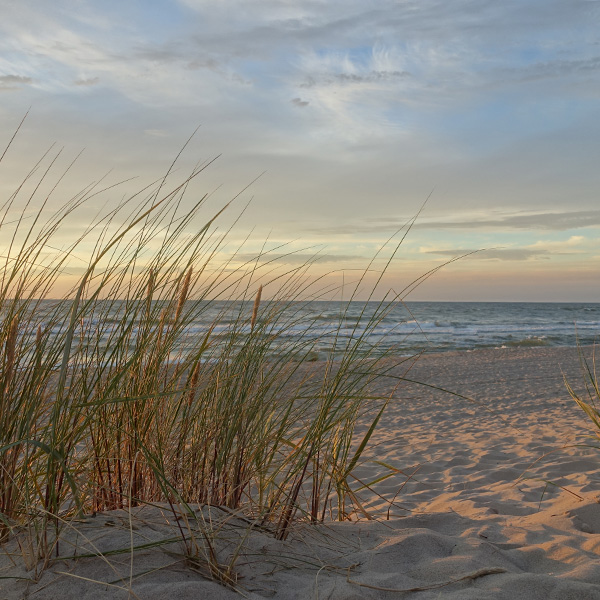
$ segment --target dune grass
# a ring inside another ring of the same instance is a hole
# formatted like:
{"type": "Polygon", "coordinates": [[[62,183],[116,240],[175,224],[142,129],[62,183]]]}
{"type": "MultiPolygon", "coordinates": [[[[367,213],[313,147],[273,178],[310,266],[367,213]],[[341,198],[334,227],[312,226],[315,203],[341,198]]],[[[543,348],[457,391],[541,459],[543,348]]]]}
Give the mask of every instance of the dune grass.
{"type": "MultiPolygon", "coordinates": [[[[175,516],[187,557],[207,565],[208,573],[227,585],[234,585],[235,551],[224,566],[214,550],[218,527],[196,507],[221,507],[284,540],[297,522],[347,518],[356,513],[367,516],[352,485],[352,475],[389,399],[372,393],[373,383],[391,369],[388,357],[366,341],[397,298],[382,301],[368,319],[363,312],[350,337],[341,334],[346,312],[341,310],[338,328],[328,333],[334,341],[318,369],[305,365],[318,340],[314,323],[303,323],[302,335],[285,335],[299,322],[304,302],[319,299],[326,292],[309,277],[311,262],[288,270],[267,255],[245,262],[218,263],[218,253],[227,238],[213,227],[221,212],[203,218],[205,195],[183,213],[179,207],[190,185],[207,165],[199,167],[177,184],[171,184],[171,168],[164,178],[122,200],[117,206],[92,220],[69,246],[58,251],[62,230],[72,217],[109,189],[91,184],[50,215],[45,207],[65,172],[52,184],[57,156],[45,154],[0,209],[0,231],[5,245],[0,263],[0,540],[28,531],[28,561],[46,564],[60,554],[61,533],[73,520],[98,512],[147,505],[167,506],[175,516]],[[82,254],[86,263],[71,291],[52,301],[58,280],[81,263],[82,254]],[[189,328],[217,308],[206,330],[190,338],[189,328]],[[356,422],[367,419],[366,433],[356,436],[356,422]]],[[[361,277],[348,297],[351,302],[363,281],[361,277]]]]}
{"type": "Polygon", "coordinates": [[[593,347],[591,358],[586,357],[585,348],[578,346],[579,357],[582,373],[582,377],[585,391],[577,391],[565,377],[565,383],[567,390],[573,399],[586,415],[594,428],[594,432],[591,437],[595,440],[594,447],[600,447],[600,380],[598,376],[596,364],[596,346],[593,347]]]}

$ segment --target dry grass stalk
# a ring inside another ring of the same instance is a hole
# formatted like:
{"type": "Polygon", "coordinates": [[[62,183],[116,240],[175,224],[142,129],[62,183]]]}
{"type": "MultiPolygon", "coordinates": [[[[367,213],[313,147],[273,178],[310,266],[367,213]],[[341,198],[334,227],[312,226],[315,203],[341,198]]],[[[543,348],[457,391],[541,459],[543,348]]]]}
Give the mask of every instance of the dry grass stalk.
{"type": "Polygon", "coordinates": [[[176,310],[175,319],[176,323],[181,315],[181,314],[188,295],[190,283],[192,275],[192,267],[190,267],[187,272],[182,285],[176,310]]]}
{"type": "Polygon", "coordinates": [[[146,296],[145,322],[149,322],[151,316],[152,300],[154,292],[154,288],[156,279],[156,273],[154,269],[150,269],[148,280],[147,284],[145,298],[146,296]]]}
{"type": "Polygon", "coordinates": [[[196,394],[196,390],[198,383],[201,367],[200,361],[198,362],[195,367],[192,373],[189,384],[189,390],[187,400],[188,408],[192,405],[195,399],[196,394]]]}
{"type": "Polygon", "coordinates": [[[263,287],[261,283],[258,289],[254,302],[252,315],[251,320],[251,331],[253,331],[257,318],[259,308],[261,300],[262,290],[263,287]]]}
{"type": "Polygon", "coordinates": [[[4,394],[7,394],[13,379],[15,362],[17,336],[19,320],[17,315],[15,315],[12,320],[9,329],[5,344],[5,357],[4,380],[4,394]]]}

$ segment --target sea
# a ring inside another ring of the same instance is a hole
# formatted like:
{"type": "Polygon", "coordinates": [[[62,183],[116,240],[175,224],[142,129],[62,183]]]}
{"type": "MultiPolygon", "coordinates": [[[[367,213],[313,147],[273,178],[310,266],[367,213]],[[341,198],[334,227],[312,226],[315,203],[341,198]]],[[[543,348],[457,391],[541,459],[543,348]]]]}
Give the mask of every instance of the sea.
{"type": "MultiPolygon", "coordinates": [[[[438,352],[465,350],[591,345],[600,339],[600,303],[466,302],[409,302],[383,305],[377,302],[346,302],[328,301],[288,303],[281,312],[282,304],[272,313],[272,303],[263,300],[258,311],[258,324],[265,323],[263,328],[257,328],[269,341],[269,353],[277,352],[298,342],[305,348],[310,360],[318,360],[341,354],[347,346],[360,338],[362,346],[374,355],[384,353],[410,355],[421,352],[438,352]],[[273,320],[273,314],[281,317],[273,320]]],[[[191,311],[198,316],[188,322],[171,355],[174,361],[195,350],[210,330],[211,349],[218,348],[220,341],[224,343],[233,328],[237,333],[235,345],[241,346],[251,333],[252,302],[211,301],[202,303],[191,311]]],[[[103,310],[87,316],[82,323],[82,335],[75,334],[75,345],[93,343],[94,332],[98,332],[100,346],[110,343],[111,331],[119,327],[119,302],[109,311],[103,310]]],[[[68,318],[54,333],[64,332],[68,318]]]]}
{"type": "MultiPolygon", "coordinates": [[[[467,302],[416,302],[398,303],[384,307],[378,302],[353,302],[349,303],[320,301],[290,307],[294,312],[293,323],[280,327],[278,332],[282,340],[293,338],[314,340],[313,354],[315,359],[322,358],[334,348],[342,349],[346,341],[359,338],[378,351],[410,355],[419,351],[438,352],[457,350],[498,349],[505,348],[592,345],[600,338],[600,303],[467,302]]],[[[215,330],[215,334],[228,327],[226,305],[217,302],[203,316],[204,322],[193,323],[189,331],[190,337],[199,336],[218,313],[226,317],[215,330]]],[[[232,311],[232,318],[239,319],[239,312],[232,311]]]]}

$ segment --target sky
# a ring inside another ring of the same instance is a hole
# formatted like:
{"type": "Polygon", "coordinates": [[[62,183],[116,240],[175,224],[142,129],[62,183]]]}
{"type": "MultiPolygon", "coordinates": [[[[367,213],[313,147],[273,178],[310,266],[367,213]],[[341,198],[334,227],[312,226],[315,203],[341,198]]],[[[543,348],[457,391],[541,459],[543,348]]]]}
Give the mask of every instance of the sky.
{"type": "Polygon", "coordinates": [[[185,203],[210,192],[209,213],[242,191],[230,209],[233,220],[251,199],[231,236],[234,243],[250,235],[242,254],[287,243],[280,261],[296,265],[318,252],[315,272],[351,279],[426,203],[388,270],[384,285],[398,292],[420,275],[458,256],[469,255],[444,267],[411,294],[412,300],[507,301],[600,301],[600,2],[596,0],[308,0],[100,0],[0,1],[0,145],[5,146],[27,109],[28,117],[0,168],[0,193],[6,197],[52,142],[63,149],[58,161],[67,164],[84,149],[49,205],[110,171],[106,182],[138,177],[108,192],[106,202],[118,202],[131,184],[139,187],[163,174],[196,127],[200,127],[178,163],[182,173],[200,161],[218,158],[197,178],[185,203]]]}

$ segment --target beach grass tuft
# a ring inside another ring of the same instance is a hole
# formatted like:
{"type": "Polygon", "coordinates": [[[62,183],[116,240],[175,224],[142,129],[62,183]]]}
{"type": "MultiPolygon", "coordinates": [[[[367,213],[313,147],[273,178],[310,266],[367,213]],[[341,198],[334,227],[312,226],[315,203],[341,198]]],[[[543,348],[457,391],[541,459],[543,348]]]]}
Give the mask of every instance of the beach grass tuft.
{"type": "MultiPolygon", "coordinates": [[[[315,323],[304,323],[303,334],[292,335],[304,302],[321,298],[323,293],[308,276],[311,262],[290,269],[258,254],[254,260],[217,261],[226,237],[215,233],[214,225],[222,210],[204,217],[206,195],[184,212],[179,211],[184,195],[206,164],[170,187],[170,175],[120,201],[118,205],[81,227],[77,238],[62,233],[82,209],[102,192],[96,184],[85,188],[51,213],[42,190],[54,173],[57,157],[47,154],[29,173],[1,208],[0,229],[7,244],[0,260],[0,540],[27,535],[27,561],[46,564],[61,554],[61,534],[69,522],[101,512],[150,505],[169,507],[190,564],[202,563],[209,576],[235,588],[234,566],[239,546],[224,563],[216,547],[220,529],[197,507],[218,507],[243,517],[249,528],[259,527],[284,540],[298,522],[366,516],[351,477],[390,398],[373,393],[373,383],[391,369],[388,356],[366,341],[397,298],[382,301],[370,318],[360,317],[351,336],[343,335],[343,309],[329,350],[317,368],[307,364],[319,338],[315,323]],[[85,263],[69,291],[56,298],[57,286],[83,259],[85,263]],[[191,327],[217,307],[222,307],[204,331],[191,333],[191,327]],[[357,422],[367,420],[366,432],[357,436],[357,422]],[[59,238],[73,241],[58,251],[59,238]]],[[[352,301],[362,282],[361,278],[349,296],[352,301]]]]}
{"type": "Polygon", "coordinates": [[[585,349],[578,345],[579,360],[583,376],[584,391],[577,391],[565,377],[564,379],[567,390],[573,399],[586,415],[594,427],[594,433],[593,437],[600,442],[600,380],[597,373],[596,363],[595,346],[593,348],[591,357],[586,356],[585,349]]]}

